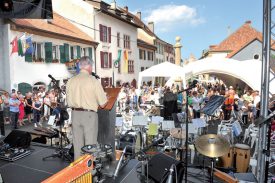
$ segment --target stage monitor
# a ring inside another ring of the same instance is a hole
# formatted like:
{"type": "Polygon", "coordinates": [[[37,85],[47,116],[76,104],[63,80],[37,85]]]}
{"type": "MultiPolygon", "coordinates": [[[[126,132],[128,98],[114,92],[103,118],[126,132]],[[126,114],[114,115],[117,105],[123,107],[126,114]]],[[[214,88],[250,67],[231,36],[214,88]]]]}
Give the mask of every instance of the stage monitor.
{"type": "Polygon", "coordinates": [[[13,18],[32,19],[52,19],[53,17],[52,4],[52,0],[1,0],[0,3],[0,18],[13,18]]]}

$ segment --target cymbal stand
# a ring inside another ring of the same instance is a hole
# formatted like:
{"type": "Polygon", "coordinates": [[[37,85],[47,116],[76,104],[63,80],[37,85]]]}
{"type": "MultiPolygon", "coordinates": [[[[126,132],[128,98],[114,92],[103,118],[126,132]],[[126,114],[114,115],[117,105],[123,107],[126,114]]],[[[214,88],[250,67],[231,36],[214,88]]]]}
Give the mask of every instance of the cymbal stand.
{"type": "Polygon", "coordinates": [[[214,177],[214,158],[211,158],[211,168],[210,179],[210,183],[213,183],[214,177]]]}

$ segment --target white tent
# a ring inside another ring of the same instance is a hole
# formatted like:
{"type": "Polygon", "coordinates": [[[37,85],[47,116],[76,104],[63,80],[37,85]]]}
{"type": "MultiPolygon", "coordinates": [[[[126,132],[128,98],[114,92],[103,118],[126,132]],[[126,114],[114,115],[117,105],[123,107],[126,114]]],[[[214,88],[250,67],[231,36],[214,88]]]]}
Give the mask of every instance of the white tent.
{"type": "Polygon", "coordinates": [[[140,88],[142,82],[142,78],[145,77],[181,77],[181,78],[185,83],[185,72],[183,67],[173,64],[169,62],[164,62],[157,65],[155,65],[139,73],[138,84],[138,88],[140,88]]]}

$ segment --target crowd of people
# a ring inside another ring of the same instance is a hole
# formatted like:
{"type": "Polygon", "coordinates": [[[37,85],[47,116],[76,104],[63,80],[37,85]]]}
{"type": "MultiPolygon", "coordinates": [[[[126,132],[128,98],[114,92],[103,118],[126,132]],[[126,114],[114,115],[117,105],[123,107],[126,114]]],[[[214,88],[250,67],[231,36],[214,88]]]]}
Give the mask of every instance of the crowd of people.
{"type": "MultiPolygon", "coordinates": [[[[128,84],[124,85],[118,97],[118,112],[129,110],[138,111],[144,109],[145,104],[157,106],[159,110],[151,110],[156,115],[160,115],[167,119],[171,118],[173,113],[186,112],[186,101],[188,104],[188,115],[190,119],[199,118],[201,117],[201,110],[214,95],[223,96],[224,100],[223,104],[219,106],[213,115],[222,120],[229,120],[232,116],[237,118],[238,117],[243,124],[253,123],[255,119],[259,116],[260,108],[260,96],[259,91],[255,90],[254,91],[247,87],[241,89],[237,83],[235,87],[231,86],[227,86],[221,81],[212,83],[208,82],[199,82],[188,91],[185,90],[175,83],[170,86],[161,86],[158,84],[154,87],[149,84],[143,83],[142,87],[138,90],[128,84]]],[[[274,94],[270,102],[269,110],[274,110],[274,94]]]]}
{"type": "Polygon", "coordinates": [[[12,129],[16,129],[21,126],[25,125],[25,123],[33,123],[34,127],[42,126],[43,121],[48,121],[49,117],[57,107],[58,102],[57,99],[57,92],[53,89],[46,91],[45,87],[39,87],[39,89],[35,89],[31,92],[26,93],[23,95],[20,91],[12,90],[10,94],[7,92],[5,92],[1,95],[0,93],[0,108],[3,112],[3,118],[5,124],[11,124],[12,129]]]}

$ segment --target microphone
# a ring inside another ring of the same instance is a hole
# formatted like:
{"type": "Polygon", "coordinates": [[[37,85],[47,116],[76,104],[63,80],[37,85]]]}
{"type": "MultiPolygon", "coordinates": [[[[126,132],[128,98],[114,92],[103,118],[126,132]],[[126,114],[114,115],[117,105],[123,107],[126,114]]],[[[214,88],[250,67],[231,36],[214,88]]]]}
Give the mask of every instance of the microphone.
{"type": "Polygon", "coordinates": [[[96,79],[100,79],[100,78],[96,73],[92,72],[91,75],[95,77],[96,79]]]}
{"type": "Polygon", "coordinates": [[[48,74],[48,76],[52,81],[57,82],[57,80],[50,74],[48,74]]]}
{"type": "Polygon", "coordinates": [[[118,175],[118,173],[122,163],[123,157],[124,159],[124,154],[126,153],[127,147],[128,146],[125,146],[121,155],[118,163],[115,170],[114,175],[114,180],[118,175]]]}
{"type": "Polygon", "coordinates": [[[169,170],[170,172],[167,180],[166,183],[173,183],[173,175],[174,167],[173,169],[174,164],[172,164],[169,170]]]}

